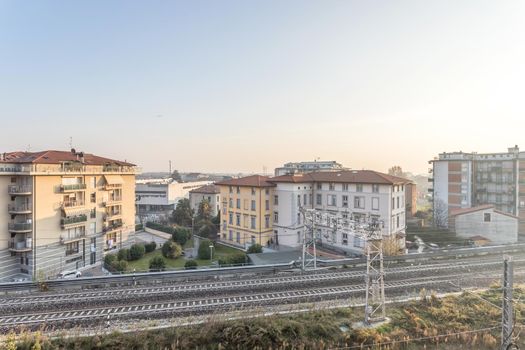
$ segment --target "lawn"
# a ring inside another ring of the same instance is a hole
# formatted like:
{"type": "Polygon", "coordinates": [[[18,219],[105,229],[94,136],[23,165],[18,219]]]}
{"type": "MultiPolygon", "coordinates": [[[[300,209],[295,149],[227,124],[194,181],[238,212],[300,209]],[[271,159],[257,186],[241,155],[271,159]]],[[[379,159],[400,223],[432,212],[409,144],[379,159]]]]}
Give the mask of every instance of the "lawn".
{"type": "MultiPolygon", "coordinates": [[[[149,262],[153,257],[158,256],[162,257],[162,253],[160,249],[155,250],[155,251],[145,254],[143,258],[135,261],[128,261],[128,271],[133,271],[134,268],[136,272],[142,271],[149,271],[149,262]]],[[[216,261],[220,257],[224,257],[241,252],[239,250],[219,244],[215,244],[215,247],[213,253],[213,260],[216,261]]],[[[183,268],[187,260],[183,257],[180,257],[176,259],[169,259],[165,258],[166,262],[166,269],[179,269],[183,268]]],[[[211,262],[208,258],[207,260],[195,259],[199,266],[211,266],[211,262]]],[[[184,247],[184,248],[188,248],[193,246],[193,240],[188,240],[184,247]]]]}

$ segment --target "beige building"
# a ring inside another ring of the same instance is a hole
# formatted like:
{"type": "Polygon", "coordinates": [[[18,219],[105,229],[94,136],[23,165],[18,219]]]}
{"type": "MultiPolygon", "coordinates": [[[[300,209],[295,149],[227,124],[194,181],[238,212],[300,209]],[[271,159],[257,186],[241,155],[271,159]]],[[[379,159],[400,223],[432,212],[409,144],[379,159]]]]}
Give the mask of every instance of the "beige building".
{"type": "Polygon", "coordinates": [[[133,164],[101,157],[72,150],[68,152],[60,151],[20,152],[4,153],[0,155],[0,208],[5,208],[4,214],[0,214],[0,278],[4,279],[23,274],[34,278],[38,276],[53,277],[65,270],[74,270],[101,262],[106,251],[112,251],[128,244],[128,235],[134,231],[135,215],[135,176],[136,168],[133,164]]]}
{"type": "Polygon", "coordinates": [[[220,189],[220,194],[222,202],[220,240],[226,243],[246,248],[255,243],[265,246],[272,240],[272,228],[273,224],[271,199],[273,195],[273,189],[275,185],[267,181],[269,178],[265,176],[254,175],[236,179],[228,180],[216,183],[220,189]]]}
{"type": "Polygon", "coordinates": [[[211,215],[216,216],[220,211],[220,187],[213,184],[208,185],[202,186],[189,192],[189,198],[191,207],[197,214],[200,203],[204,200],[207,200],[210,206],[211,210],[211,215]]]}

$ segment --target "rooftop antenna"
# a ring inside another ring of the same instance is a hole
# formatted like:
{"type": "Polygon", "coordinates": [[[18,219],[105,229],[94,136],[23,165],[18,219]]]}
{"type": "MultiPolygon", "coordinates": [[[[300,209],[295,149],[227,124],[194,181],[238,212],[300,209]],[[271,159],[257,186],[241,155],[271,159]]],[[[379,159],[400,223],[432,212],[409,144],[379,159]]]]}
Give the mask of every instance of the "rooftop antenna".
{"type": "Polygon", "coordinates": [[[172,163],[170,159],[169,161],[169,176],[171,176],[172,172],[172,163]]]}
{"type": "Polygon", "coordinates": [[[72,149],[73,149],[73,139],[70,135],[69,142],[69,148],[72,149]]]}

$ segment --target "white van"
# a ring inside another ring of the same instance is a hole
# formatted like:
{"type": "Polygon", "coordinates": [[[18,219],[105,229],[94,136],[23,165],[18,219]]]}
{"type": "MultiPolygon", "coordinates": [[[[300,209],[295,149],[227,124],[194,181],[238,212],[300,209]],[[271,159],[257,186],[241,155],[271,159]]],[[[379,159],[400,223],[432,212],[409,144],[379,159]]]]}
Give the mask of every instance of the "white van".
{"type": "Polygon", "coordinates": [[[82,275],[80,271],[62,271],[58,276],[59,279],[66,279],[82,277],[80,276],[82,275]]]}

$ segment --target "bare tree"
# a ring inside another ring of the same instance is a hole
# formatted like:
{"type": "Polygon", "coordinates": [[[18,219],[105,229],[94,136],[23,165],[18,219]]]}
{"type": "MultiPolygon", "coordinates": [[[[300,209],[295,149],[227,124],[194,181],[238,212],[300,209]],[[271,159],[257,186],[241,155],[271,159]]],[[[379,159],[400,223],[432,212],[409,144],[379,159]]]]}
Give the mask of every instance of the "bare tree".
{"type": "Polygon", "coordinates": [[[447,228],[448,226],[448,207],[446,203],[442,200],[438,198],[439,199],[434,199],[433,221],[434,225],[435,226],[441,228],[447,228]]]}

